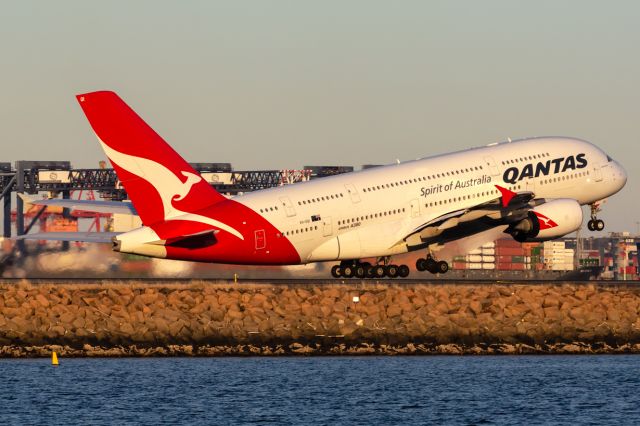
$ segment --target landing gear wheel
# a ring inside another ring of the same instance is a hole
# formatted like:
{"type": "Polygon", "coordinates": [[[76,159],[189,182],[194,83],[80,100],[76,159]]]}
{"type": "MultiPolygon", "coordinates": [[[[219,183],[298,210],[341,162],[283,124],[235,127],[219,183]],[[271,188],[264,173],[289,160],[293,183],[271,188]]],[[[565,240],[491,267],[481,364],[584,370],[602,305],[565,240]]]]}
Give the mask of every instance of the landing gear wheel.
{"type": "Polygon", "coordinates": [[[366,269],[364,265],[359,265],[355,267],[355,274],[354,274],[357,278],[361,279],[365,278],[366,274],[366,269]]]}
{"type": "Polygon", "coordinates": [[[341,276],[340,271],[341,273],[340,266],[338,265],[334,265],[331,269],[331,274],[334,278],[338,278],[341,276]]]}
{"type": "Polygon", "coordinates": [[[384,278],[385,274],[385,267],[381,265],[378,265],[374,267],[374,277],[379,278],[384,278]]]}
{"type": "Polygon", "coordinates": [[[366,278],[375,278],[375,267],[370,265],[365,268],[366,278]]]}
{"type": "Polygon", "coordinates": [[[444,273],[448,272],[449,268],[449,266],[447,262],[445,261],[438,261],[436,265],[436,272],[439,273],[444,273]]]}
{"type": "Polygon", "coordinates": [[[427,270],[427,263],[426,259],[420,258],[416,261],[416,269],[421,272],[427,270]]]}
{"type": "Polygon", "coordinates": [[[388,265],[386,268],[386,275],[390,278],[396,278],[398,275],[398,266],[396,265],[388,265]]]}
{"type": "Polygon", "coordinates": [[[353,266],[347,265],[348,266],[344,266],[341,270],[341,275],[346,278],[351,278],[353,277],[355,273],[355,269],[353,266]]]}
{"type": "Polygon", "coordinates": [[[410,270],[408,266],[406,265],[400,265],[398,268],[398,274],[401,278],[405,278],[409,276],[410,270]]]}
{"type": "Polygon", "coordinates": [[[604,230],[605,226],[605,224],[603,220],[597,219],[592,219],[588,221],[588,229],[591,231],[600,231],[604,230]]]}
{"type": "Polygon", "coordinates": [[[426,259],[426,270],[430,272],[435,274],[435,273],[439,272],[438,267],[438,262],[433,259],[433,258],[430,257],[426,259]]]}

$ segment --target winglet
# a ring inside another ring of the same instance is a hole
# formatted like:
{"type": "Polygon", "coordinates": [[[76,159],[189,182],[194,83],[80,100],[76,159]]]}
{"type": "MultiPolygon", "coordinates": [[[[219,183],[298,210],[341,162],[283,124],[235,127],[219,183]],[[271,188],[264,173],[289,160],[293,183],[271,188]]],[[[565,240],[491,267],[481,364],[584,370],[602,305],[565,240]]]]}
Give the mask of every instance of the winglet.
{"type": "Polygon", "coordinates": [[[502,205],[503,207],[507,207],[512,199],[517,195],[516,193],[506,188],[497,185],[494,186],[500,191],[501,195],[502,205]]]}

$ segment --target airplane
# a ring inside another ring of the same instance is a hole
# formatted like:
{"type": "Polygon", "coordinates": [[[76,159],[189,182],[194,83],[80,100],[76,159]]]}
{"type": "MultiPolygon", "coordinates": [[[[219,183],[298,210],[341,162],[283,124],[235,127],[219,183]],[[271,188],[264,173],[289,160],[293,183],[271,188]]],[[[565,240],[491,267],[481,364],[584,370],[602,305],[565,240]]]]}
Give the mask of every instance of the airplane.
{"type": "MultiPolygon", "coordinates": [[[[139,215],[143,226],[124,233],[43,233],[22,235],[16,238],[111,243],[114,251],[168,259],[246,265],[292,265],[326,261],[340,261],[330,271],[335,278],[392,278],[409,276],[410,267],[392,263],[392,256],[419,250],[425,254],[416,261],[416,270],[445,274],[450,265],[437,254],[448,244],[492,231],[507,234],[520,242],[556,239],[579,229],[583,221],[582,205],[591,207],[588,229],[601,232],[605,224],[597,215],[601,201],[621,190],[628,179],[624,168],[598,147],[584,140],[566,137],[539,137],[515,140],[288,185],[227,197],[219,193],[209,184],[113,91],[100,91],[77,95],[77,99],[132,203],[86,200],[34,200],[22,195],[29,203],[45,206],[55,205],[73,209],[139,215]]],[[[477,247],[488,241],[477,241],[477,247]]]]}

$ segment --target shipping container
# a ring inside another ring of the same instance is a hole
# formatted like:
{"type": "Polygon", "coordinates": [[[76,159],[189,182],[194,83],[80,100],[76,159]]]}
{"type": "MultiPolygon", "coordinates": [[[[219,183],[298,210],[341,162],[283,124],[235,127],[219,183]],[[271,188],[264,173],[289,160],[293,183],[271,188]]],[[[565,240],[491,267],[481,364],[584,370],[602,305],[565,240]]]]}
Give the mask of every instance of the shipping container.
{"type": "Polygon", "coordinates": [[[573,264],[552,264],[551,266],[550,264],[550,269],[556,271],[566,271],[573,270],[575,269],[573,264]]]}
{"type": "Polygon", "coordinates": [[[495,255],[495,248],[482,248],[481,251],[482,251],[482,255],[495,255]]]}
{"type": "Polygon", "coordinates": [[[509,255],[510,256],[524,256],[524,251],[525,250],[520,247],[503,247],[497,246],[495,250],[496,250],[496,255],[499,256],[509,255]]]}
{"type": "Polygon", "coordinates": [[[482,258],[482,262],[485,263],[495,263],[495,259],[496,260],[495,256],[489,255],[483,255],[482,258]]]}
{"type": "Polygon", "coordinates": [[[73,218],[69,218],[69,219],[61,217],[56,217],[45,222],[45,225],[42,230],[48,232],[78,232],[78,223],[77,219],[73,218]]]}
{"type": "Polygon", "coordinates": [[[482,263],[467,263],[467,269],[474,270],[478,270],[482,269],[482,263]]]}
{"type": "Polygon", "coordinates": [[[480,255],[467,255],[466,257],[466,261],[470,263],[478,263],[482,262],[482,256],[480,255]]]}
{"type": "Polygon", "coordinates": [[[492,270],[496,269],[496,265],[493,263],[482,263],[482,269],[487,270],[492,270]]]}
{"type": "Polygon", "coordinates": [[[525,270],[527,266],[523,263],[497,263],[496,265],[496,269],[499,270],[525,270]]]}
{"type": "Polygon", "coordinates": [[[511,238],[505,238],[497,240],[496,239],[495,245],[496,249],[499,248],[517,248],[522,249],[522,245],[518,242],[511,238]]]}
{"type": "Polygon", "coordinates": [[[452,264],[452,269],[459,270],[463,270],[467,269],[467,265],[466,262],[455,262],[455,260],[452,264]]]}

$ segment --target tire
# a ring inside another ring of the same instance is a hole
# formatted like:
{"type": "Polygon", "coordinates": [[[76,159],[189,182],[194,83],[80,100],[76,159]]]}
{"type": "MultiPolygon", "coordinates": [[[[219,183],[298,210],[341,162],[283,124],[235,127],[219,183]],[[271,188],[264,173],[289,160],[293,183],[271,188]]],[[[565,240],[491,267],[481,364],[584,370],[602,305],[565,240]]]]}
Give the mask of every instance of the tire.
{"type": "Polygon", "coordinates": [[[375,267],[371,266],[369,266],[365,268],[366,276],[366,278],[375,278],[375,267]]]}
{"type": "Polygon", "coordinates": [[[603,231],[605,227],[605,225],[604,221],[600,220],[596,220],[594,224],[595,230],[598,231],[603,231]]]}
{"type": "Polygon", "coordinates": [[[335,278],[340,278],[341,274],[340,267],[339,265],[334,265],[331,269],[331,275],[335,278]]]}
{"type": "Polygon", "coordinates": [[[385,276],[385,267],[380,265],[376,266],[374,266],[374,277],[377,278],[384,278],[385,276]]]}
{"type": "Polygon", "coordinates": [[[447,262],[445,261],[441,261],[437,262],[437,272],[445,274],[444,273],[448,272],[449,268],[449,266],[447,262]]]}
{"type": "Polygon", "coordinates": [[[410,272],[410,270],[408,266],[406,265],[400,265],[398,269],[398,273],[401,278],[405,278],[409,276],[410,272]]]}
{"type": "Polygon", "coordinates": [[[427,270],[427,264],[426,259],[421,258],[416,261],[416,269],[421,272],[427,270]]]}
{"type": "Polygon", "coordinates": [[[438,272],[437,265],[438,267],[438,262],[437,262],[431,258],[430,258],[426,260],[426,270],[434,274],[438,272]]]}
{"type": "Polygon", "coordinates": [[[386,275],[390,278],[396,278],[398,275],[398,266],[396,265],[388,265],[386,268],[386,275]]]}
{"type": "Polygon", "coordinates": [[[366,270],[365,266],[361,265],[357,265],[355,269],[355,277],[361,279],[365,278],[366,274],[366,270]]]}
{"type": "Polygon", "coordinates": [[[595,231],[595,224],[593,220],[589,220],[587,226],[590,231],[595,231]]]}
{"type": "Polygon", "coordinates": [[[346,278],[351,278],[353,277],[355,272],[355,268],[351,266],[346,266],[342,268],[342,273],[341,275],[346,278]]]}

